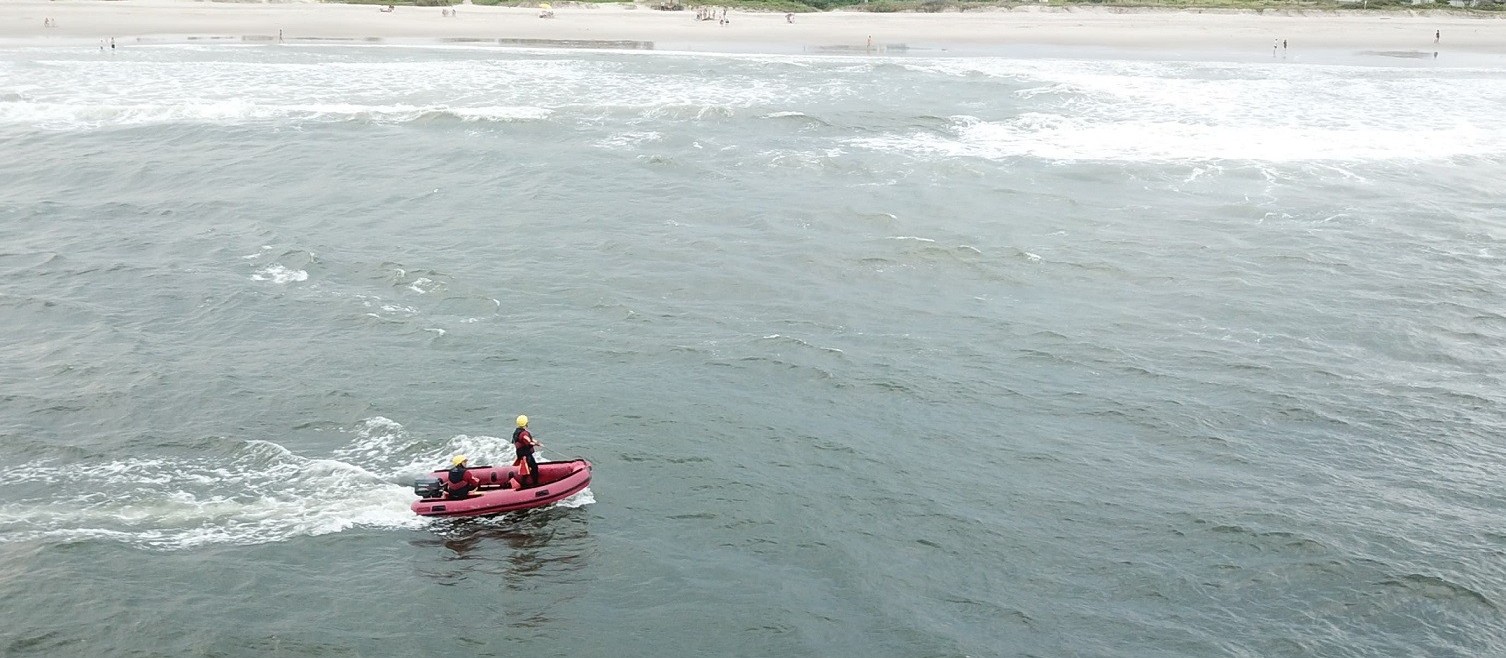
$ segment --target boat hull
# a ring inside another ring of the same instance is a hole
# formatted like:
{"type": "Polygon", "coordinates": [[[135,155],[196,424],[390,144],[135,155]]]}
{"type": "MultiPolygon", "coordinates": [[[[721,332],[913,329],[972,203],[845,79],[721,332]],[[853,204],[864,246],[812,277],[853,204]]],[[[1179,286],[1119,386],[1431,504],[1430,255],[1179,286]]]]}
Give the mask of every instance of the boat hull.
{"type": "MultiPolygon", "coordinates": [[[[588,460],[579,459],[565,462],[544,462],[539,464],[540,486],[517,489],[507,487],[508,475],[515,470],[510,466],[480,467],[467,469],[481,481],[481,485],[466,498],[454,499],[446,497],[422,498],[410,504],[412,511],[420,516],[433,517],[473,517],[488,516],[549,505],[570,497],[587,488],[590,484],[592,465],[588,460]]],[[[435,478],[444,478],[446,471],[436,471],[430,474],[435,478]]]]}

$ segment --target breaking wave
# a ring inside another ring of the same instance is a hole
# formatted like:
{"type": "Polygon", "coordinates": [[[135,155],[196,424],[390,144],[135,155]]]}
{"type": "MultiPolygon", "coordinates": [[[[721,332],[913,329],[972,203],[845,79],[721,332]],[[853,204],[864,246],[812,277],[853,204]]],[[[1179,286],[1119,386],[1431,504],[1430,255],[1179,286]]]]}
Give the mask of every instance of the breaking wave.
{"type": "Polygon", "coordinates": [[[551,115],[550,110],[536,107],[465,107],[401,105],[317,104],[265,104],[234,100],[210,102],[102,104],[40,103],[13,101],[0,102],[0,123],[31,125],[52,129],[182,123],[213,124],[236,124],[266,122],[343,122],[400,123],[451,121],[468,122],[512,122],[545,120],[551,115]]]}

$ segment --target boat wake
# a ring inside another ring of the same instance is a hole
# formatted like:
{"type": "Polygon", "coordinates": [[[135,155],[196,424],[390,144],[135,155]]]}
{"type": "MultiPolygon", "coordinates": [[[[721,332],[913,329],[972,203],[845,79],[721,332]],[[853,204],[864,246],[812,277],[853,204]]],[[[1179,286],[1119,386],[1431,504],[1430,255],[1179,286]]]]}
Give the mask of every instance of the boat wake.
{"type": "MultiPolygon", "coordinates": [[[[352,440],[329,457],[304,457],[270,441],[250,440],[237,447],[229,458],[140,457],[95,464],[44,460],[19,465],[0,472],[0,491],[0,542],[62,542],[111,540],[149,549],[178,550],[218,544],[249,545],[334,533],[356,528],[426,528],[432,521],[415,516],[408,508],[414,498],[410,484],[416,474],[429,471],[449,454],[464,451],[479,463],[511,461],[510,442],[504,438],[458,435],[438,446],[409,436],[397,422],[380,417],[364,420],[351,430],[352,440]]],[[[556,505],[571,508],[595,502],[589,489],[556,505]]]]}

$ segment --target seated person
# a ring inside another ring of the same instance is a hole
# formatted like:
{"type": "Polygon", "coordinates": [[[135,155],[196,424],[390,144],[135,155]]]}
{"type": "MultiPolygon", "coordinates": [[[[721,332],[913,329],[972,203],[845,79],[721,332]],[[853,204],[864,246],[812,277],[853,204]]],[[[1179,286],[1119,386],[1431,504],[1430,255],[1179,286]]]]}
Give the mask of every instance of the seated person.
{"type": "Polygon", "coordinates": [[[508,467],[504,470],[504,474],[501,479],[502,486],[506,487],[513,490],[521,490],[526,486],[517,468],[508,467]]]}
{"type": "Polygon", "coordinates": [[[463,455],[457,455],[452,460],[452,466],[442,480],[446,495],[450,498],[458,499],[467,497],[480,483],[479,479],[467,470],[467,457],[463,455]]]}

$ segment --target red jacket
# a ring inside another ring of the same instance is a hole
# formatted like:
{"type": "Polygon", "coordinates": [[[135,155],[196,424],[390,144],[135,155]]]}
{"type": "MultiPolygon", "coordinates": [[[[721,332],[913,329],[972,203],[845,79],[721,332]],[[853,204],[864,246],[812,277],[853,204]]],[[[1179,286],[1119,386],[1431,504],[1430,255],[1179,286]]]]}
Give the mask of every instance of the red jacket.
{"type": "Polygon", "coordinates": [[[472,489],[479,486],[480,482],[478,478],[463,467],[450,469],[447,475],[443,480],[445,488],[448,493],[457,494],[467,493],[472,489]]]}
{"type": "Polygon", "coordinates": [[[530,432],[525,428],[517,428],[514,433],[513,438],[515,454],[519,457],[533,454],[535,448],[538,444],[532,437],[530,432]]]}

